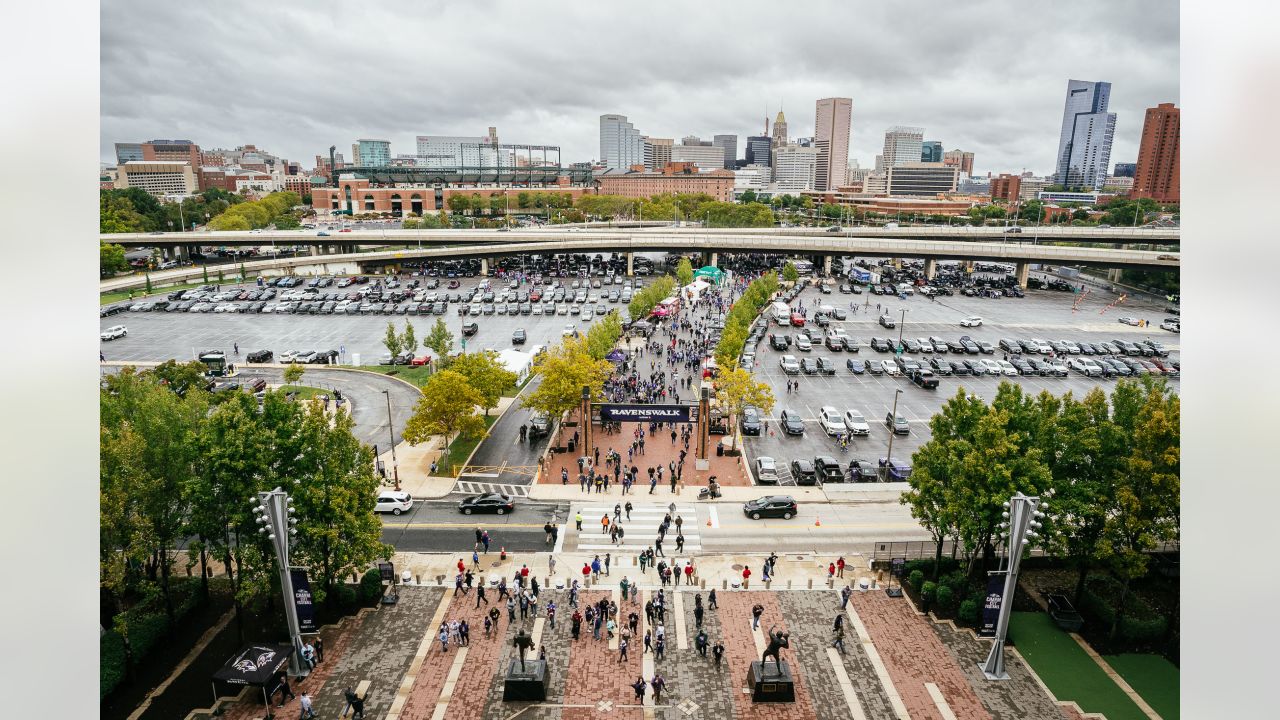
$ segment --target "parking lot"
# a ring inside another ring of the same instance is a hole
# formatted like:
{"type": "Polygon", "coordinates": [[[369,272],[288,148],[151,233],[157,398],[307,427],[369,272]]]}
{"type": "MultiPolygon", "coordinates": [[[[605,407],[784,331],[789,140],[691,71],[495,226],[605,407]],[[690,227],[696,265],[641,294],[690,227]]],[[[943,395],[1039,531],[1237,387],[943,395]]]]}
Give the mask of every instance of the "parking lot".
{"type": "MultiPolygon", "coordinates": [[[[1108,391],[1116,380],[1082,376],[1073,371],[1068,377],[1038,376],[938,377],[938,389],[924,390],[902,376],[855,374],[846,369],[846,359],[861,358],[876,363],[894,358],[894,353],[873,351],[868,345],[873,337],[898,341],[899,328],[885,329],[876,320],[886,311],[901,327],[903,339],[937,336],[949,341],[964,336],[996,346],[996,353],[973,355],[951,352],[937,356],[948,359],[1004,359],[999,343],[1002,338],[1098,342],[1122,339],[1133,342],[1149,339],[1163,343],[1177,361],[1179,336],[1159,329],[1165,306],[1129,299],[1109,308],[1119,297],[1096,288],[1085,294],[1044,290],[1028,290],[1025,298],[945,296],[932,300],[919,294],[907,297],[820,293],[816,287],[806,288],[790,305],[809,311],[809,319],[822,304],[844,309],[848,320],[831,322],[860,344],[858,354],[829,350],[819,342],[809,351],[771,349],[768,333],[794,334],[797,328],[777,326],[773,321],[756,349],[755,374],[774,388],[776,403],[762,436],[746,438],[747,464],[764,454],[777,460],[784,483],[791,477],[785,467],[794,459],[830,455],[846,467],[852,459],[877,460],[887,455],[891,431],[883,424],[899,388],[898,411],[909,423],[911,433],[894,437],[892,456],[908,462],[915,449],[928,440],[928,419],[961,387],[989,401],[1002,380],[1017,382],[1033,395],[1045,390],[1058,396],[1070,392],[1079,398],[1096,386],[1108,391]],[[850,409],[861,411],[870,426],[870,436],[855,437],[844,454],[818,421],[823,406],[834,406],[841,414],[850,409]],[[798,358],[830,357],[836,368],[834,375],[784,374],[778,362],[787,353],[798,358]],[[784,435],[777,420],[784,409],[799,412],[806,430],[802,436],[784,435]],[[1149,327],[1133,327],[1117,321],[1122,315],[1149,320],[1149,327]],[[962,328],[959,321],[975,314],[984,318],[981,327],[962,328]],[[787,393],[787,380],[799,382],[799,391],[787,393]]],[[[906,355],[919,362],[936,354],[920,352],[906,355]]]]}

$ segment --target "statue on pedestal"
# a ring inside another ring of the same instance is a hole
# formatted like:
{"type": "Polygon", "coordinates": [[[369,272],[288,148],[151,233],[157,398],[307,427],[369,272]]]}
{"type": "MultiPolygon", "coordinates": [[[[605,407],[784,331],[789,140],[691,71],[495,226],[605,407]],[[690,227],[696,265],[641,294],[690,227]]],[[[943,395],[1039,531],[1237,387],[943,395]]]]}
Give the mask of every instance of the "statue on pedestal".
{"type": "Polygon", "coordinates": [[[533,643],[532,637],[527,633],[525,629],[521,628],[518,632],[513,640],[513,646],[517,648],[517,654],[520,661],[521,671],[525,671],[524,657],[526,652],[532,647],[533,643]]]}
{"type": "Polygon", "coordinates": [[[782,631],[776,631],[772,625],[768,633],[769,643],[762,656],[762,666],[772,656],[775,662],[776,673],[782,675],[780,655],[780,649],[789,648],[789,633],[782,631]]]}

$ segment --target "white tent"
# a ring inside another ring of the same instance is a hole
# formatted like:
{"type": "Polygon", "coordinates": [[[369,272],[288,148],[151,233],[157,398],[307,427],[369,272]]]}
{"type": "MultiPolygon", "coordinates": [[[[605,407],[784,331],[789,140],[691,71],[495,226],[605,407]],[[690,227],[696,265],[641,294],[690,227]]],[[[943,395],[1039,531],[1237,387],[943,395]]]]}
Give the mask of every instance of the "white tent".
{"type": "Polygon", "coordinates": [[[712,286],[706,280],[698,279],[681,289],[681,296],[691,300],[695,300],[701,297],[702,293],[712,286]]]}
{"type": "Polygon", "coordinates": [[[504,368],[516,375],[518,384],[524,381],[531,369],[533,358],[532,354],[512,349],[505,349],[497,352],[497,358],[504,368]]]}

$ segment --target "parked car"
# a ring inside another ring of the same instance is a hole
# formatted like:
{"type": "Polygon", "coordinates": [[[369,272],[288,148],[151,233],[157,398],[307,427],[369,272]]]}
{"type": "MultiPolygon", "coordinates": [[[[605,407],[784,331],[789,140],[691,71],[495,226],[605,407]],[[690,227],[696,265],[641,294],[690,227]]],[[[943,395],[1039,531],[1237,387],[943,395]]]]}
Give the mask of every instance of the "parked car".
{"type": "Polygon", "coordinates": [[[743,435],[747,435],[760,436],[762,429],[762,424],[761,415],[759,409],[753,406],[746,406],[741,412],[739,420],[740,428],[743,435]]]}
{"type": "Polygon", "coordinates": [[[896,322],[892,316],[886,313],[881,315],[878,320],[880,325],[886,328],[896,328],[896,322]]]}
{"type": "Polygon", "coordinates": [[[851,358],[846,361],[846,367],[852,373],[861,375],[867,371],[868,361],[858,358],[851,358]]]}
{"type": "Polygon", "coordinates": [[[513,497],[500,493],[487,493],[464,498],[459,504],[459,510],[462,514],[469,515],[479,513],[487,513],[503,515],[514,511],[515,507],[513,497]]]}
{"type": "Polygon", "coordinates": [[[108,341],[127,336],[128,331],[125,325],[116,325],[108,328],[100,333],[100,339],[103,341],[108,341]]]}
{"type": "Polygon", "coordinates": [[[798,513],[798,503],[790,496],[766,496],[744,503],[744,514],[752,519],[775,518],[790,519],[798,513]]]}
{"type": "Polygon", "coordinates": [[[796,459],[791,462],[790,469],[792,477],[797,485],[814,485],[818,484],[818,479],[815,467],[812,462],[806,459],[796,459]]]}
{"type": "Polygon", "coordinates": [[[478,331],[478,324],[474,322],[464,323],[462,327],[462,333],[464,337],[469,337],[475,335],[478,331]]]}
{"type": "Polygon", "coordinates": [[[246,361],[250,363],[269,363],[273,358],[273,352],[265,349],[251,352],[246,355],[246,361]]]}
{"type": "Polygon", "coordinates": [[[410,493],[405,491],[385,490],[380,492],[375,502],[374,512],[389,512],[397,516],[412,509],[412,498],[410,493]]]}
{"type": "Polygon", "coordinates": [[[780,424],[785,434],[790,435],[804,435],[804,425],[798,413],[792,410],[783,410],[780,415],[780,424]]]}
{"type": "Polygon", "coordinates": [[[844,413],[843,420],[847,431],[856,436],[869,436],[869,425],[866,419],[861,412],[853,409],[849,409],[844,413]]]}
{"type": "Polygon", "coordinates": [[[779,477],[776,463],[773,457],[765,456],[760,456],[756,458],[754,465],[756,482],[759,484],[771,484],[776,485],[779,481],[779,477]]]}
{"type": "Polygon", "coordinates": [[[796,357],[792,355],[783,355],[779,362],[781,368],[784,373],[793,375],[800,373],[800,364],[796,357]]]}
{"type": "Polygon", "coordinates": [[[910,465],[896,458],[880,458],[878,462],[881,477],[888,482],[906,482],[910,477],[912,470],[910,465]]]}
{"type": "Polygon", "coordinates": [[[820,424],[828,436],[834,436],[844,433],[846,430],[842,414],[833,406],[824,406],[820,409],[819,418],[820,424]]]}
{"type": "Polygon", "coordinates": [[[888,412],[885,417],[884,423],[886,427],[896,434],[905,435],[910,433],[910,429],[907,419],[900,414],[896,415],[892,412],[888,412]]]}
{"type": "Polygon", "coordinates": [[[936,375],[932,372],[925,369],[917,369],[908,374],[909,379],[918,386],[924,389],[936,389],[938,386],[938,380],[936,375]]]}
{"type": "Polygon", "coordinates": [[[960,321],[960,327],[980,327],[983,323],[983,318],[979,316],[970,316],[960,321]]]}
{"type": "Polygon", "coordinates": [[[819,484],[825,484],[830,482],[839,483],[844,481],[845,477],[844,471],[837,460],[833,457],[824,455],[815,457],[812,464],[814,468],[819,484]]]}
{"type": "Polygon", "coordinates": [[[524,344],[527,340],[527,332],[522,328],[514,330],[512,337],[512,343],[518,345],[524,344]]]}

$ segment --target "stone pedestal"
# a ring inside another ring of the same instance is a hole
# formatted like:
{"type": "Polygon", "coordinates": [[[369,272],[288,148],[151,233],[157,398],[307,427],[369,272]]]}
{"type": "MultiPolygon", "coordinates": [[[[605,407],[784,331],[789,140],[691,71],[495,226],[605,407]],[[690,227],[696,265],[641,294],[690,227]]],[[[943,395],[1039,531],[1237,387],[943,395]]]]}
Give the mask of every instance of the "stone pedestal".
{"type": "Polygon", "coordinates": [[[752,661],[746,678],[747,686],[751,689],[752,701],[756,703],[795,703],[794,681],[788,664],[785,660],[779,665],[770,662],[752,661]]]}
{"type": "Polygon", "coordinates": [[[507,671],[504,682],[503,701],[544,701],[547,696],[548,674],[547,664],[545,660],[533,660],[525,659],[523,671],[519,660],[512,660],[507,671]]]}

